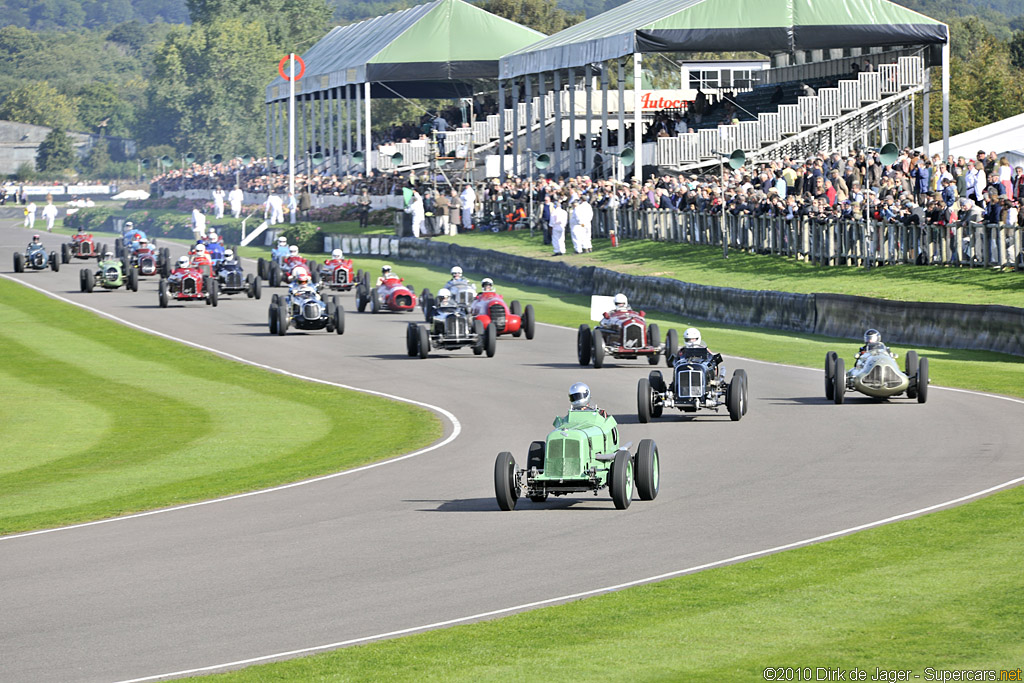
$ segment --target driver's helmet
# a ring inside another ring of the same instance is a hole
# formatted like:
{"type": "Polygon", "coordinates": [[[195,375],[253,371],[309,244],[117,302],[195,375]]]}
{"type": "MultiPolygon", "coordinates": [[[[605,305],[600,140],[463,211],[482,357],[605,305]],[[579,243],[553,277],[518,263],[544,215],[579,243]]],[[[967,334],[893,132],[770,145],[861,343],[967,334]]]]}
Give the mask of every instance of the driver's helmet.
{"type": "Polygon", "coordinates": [[[292,274],[293,280],[299,283],[304,285],[309,283],[311,278],[307,270],[303,267],[300,266],[295,268],[292,274]]]}
{"type": "Polygon", "coordinates": [[[84,226],[80,226],[77,228],[77,232],[80,234],[81,234],[85,233],[85,229],[84,226]]]}
{"type": "Polygon", "coordinates": [[[289,248],[289,256],[298,256],[299,254],[299,250],[297,246],[295,245],[290,245],[289,248]]]}
{"type": "Polygon", "coordinates": [[[451,269],[451,275],[452,279],[457,279],[462,278],[463,274],[462,267],[456,266],[451,269]]]}
{"type": "Polygon", "coordinates": [[[484,278],[481,282],[481,286],[483,291],[493,291],[494,285],[492,278],[484,278]]]}
{"type": "Polygon", "coordinates": [[[40,235],[35,233],[32,237],[32,243],[35,244],[40,244],[40,235]]]}
{"type": "Polygon", "coordinates": [[[702,346],[702,340],[700,332],[697,328],[689,327],[683,333],[684,346],[692,348],[702,346]]]}
{"type": "Polygon", "coordinates": [[[626,296],[622,293],[619,293],[614,296],[613,302],[617,310],[624,310],[628,309],[628,301],[626,296]]]}
{"type": "Polygon", "coordinates": [[[881,335],[879,331],[873,328],[872,328],[865,331],[864,338],[865,344],[880,343],[882,340],[881,335]]]}
{"type": "Polygon", "coordinates": [[[591,393],[588,385],[580,382],[576,382],[570,387],[569,394],[569,399],[573,409],[581,409],[586,407],[589,403],[591,393]]]}
{"type": "Polygon", "coordinates": [[[189,264],[189,260],[187,256],[183,256],[178,259],[177,263],[177,267],[181,269],[188,268],[189,264]]]}
{"type": "Polygon", "coordinates": [[[444,306],[448,304],[450,300],[451,296],[451,292],[446,288],[440,288],[437,293],[438,306],[444,306]]]}
{"type": "Polygon", "coordinates": [[[197,244],[194,250],[196,255],[202,255],[206,253],[206,249],[205,245],[201,244],[197,244]]]}
{"type": "Polygon", "coordinates": [[[278,238],[277,243],[279,247],[288,245],[287,244],[287,239],[283,236],[278,238]]]}
{"type": "Polygon", "coordinates": [[[342,259],[343,257],[343,253],[341,249],[334,249],[331,254],[332,259],[342,259]]]}
{"type": "Polygon", "coordinates": [[[126,232],[131,230],[132,229],[134,225],[132,221],[127,221],[124,226],[126,232]]]}
{"type": "Polygon", "coordinates": [[[110,251],[108,251],[104,253],[104,260],[113,260],[114,258],[114,253],[110,251]]]}
{"type": "Polygon", "coordinates": [[[218,239],[217,233],[213,230],[211,229],[208,234],[208,240],[213,241],[217,241],[218,239]]]}
{"type": "Polygon", "coordinates": [[[232,260],[234,257],[234,253],[232,249],[226,249],[224,253],[224,259],[227,260],[232,260]]]}
{"type": "Polygon", "coordinates": [[[147,238],[143,237],[139,239],[139,246],[143,249],[148,248],[149,244],[149,242],[147,238]]]}
{"type": "Polygon", "coordinates": [[[381,270],[382,274],[382,277],[387,277],[391,275],[392,271],[392,269],[390,265],[384,265],[381,270]]]}

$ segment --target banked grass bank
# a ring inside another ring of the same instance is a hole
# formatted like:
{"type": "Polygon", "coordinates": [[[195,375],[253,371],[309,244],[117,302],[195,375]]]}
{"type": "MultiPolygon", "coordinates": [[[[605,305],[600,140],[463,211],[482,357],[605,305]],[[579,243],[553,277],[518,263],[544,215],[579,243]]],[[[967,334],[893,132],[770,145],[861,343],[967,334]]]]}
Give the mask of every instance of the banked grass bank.
{"type": "Polygon", "coordinates": [[[867,326],[885,330],[887,341],[904,345],[983,350],[1024,356],[1024,309],[1010,306],[897,301],[836,294],[799,294],[766,290],[749,290],[698,285],[667,278],[631,275],[593,266],[575,267],[559,261],[536,259],[489,250],[402,237],[397,252],[401,258],[444,267],[457,264],[468,270],[490,273],[507,281],[586,295],[610,295],[621,291],[643,308],[733,325],[766,328],[843,338],[859,338],[867,326]]]}

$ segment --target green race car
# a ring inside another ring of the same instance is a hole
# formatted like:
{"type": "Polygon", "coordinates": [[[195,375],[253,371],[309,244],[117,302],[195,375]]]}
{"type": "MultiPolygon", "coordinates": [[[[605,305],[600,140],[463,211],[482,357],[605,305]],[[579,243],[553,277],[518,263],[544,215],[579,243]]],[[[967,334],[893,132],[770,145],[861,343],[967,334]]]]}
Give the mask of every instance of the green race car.
{"type": "Polygon", "coordinates": [[[138,291],[138,271],[133,267],[129,267],[125,257],[117,258],[108,251],[99,262],[96,270],[88,269],[82,269],[80,273],[80,286],[82,292],[91,293],[97,286],[107,289],[116,289],[123,286],[127,289],[134,292],[138,291]]]}
{"type": "Polygon", "coordinates": [[[604,411],[589,407],[590,388],[581,383],[575,383],[570,390],[571,409],[565,417],[556,417],[553,429],[544,440],[531,442],[524,469],[519,469],[510,452],[500,452],[495,463],[494,480],[497,503],[503,511],[513,510],[519,498],[525,496],[536,502],[544,502],[549,495],[561,496],[570,493],[597,492],[607,486],[617,509],[626,509],[630,504],[635,483],[640,500],[653,500],[659,491],[659,457],[656,443],[650,439],[642,439],[634,455],[627,450],[631,444],[621,444],[616,420],[604,411]]]}

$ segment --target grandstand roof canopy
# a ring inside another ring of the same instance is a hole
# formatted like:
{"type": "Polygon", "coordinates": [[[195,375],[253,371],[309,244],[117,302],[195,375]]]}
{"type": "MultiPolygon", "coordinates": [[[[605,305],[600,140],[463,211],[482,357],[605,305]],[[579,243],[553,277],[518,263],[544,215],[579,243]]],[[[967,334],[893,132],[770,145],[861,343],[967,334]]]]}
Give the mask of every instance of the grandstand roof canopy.
{"type": "Polygon", "coordinates": [[[507,55],[501,59],[501,77],[505,78],[579,66],[617,58],[637,52],[740,51],[757,51],[765,54],[815,49],[863,48],[899,45],[933,45],[947,42],[949,33],[945,24],[886,0],[633,0],[507,55]]]}
{"type": "MultiPolygon", "coordinates": [[[[349,84],[373,83],[372,95],[376,97],[415,96],[439,97],[471,93],[466,84],[477,79],[495,79],[498,74],[498,59],[503,55],[535,42],[545,35],[541,33],[485,11],[462,0],[435,0],[426,4],[333,29],[302,56],[307,71],[297,85],[297,93],[310,94],[349,84]]],[[[287,98],[288,83],[279,76],[267,87],[266,98],[268,102],[287,98]]]]}

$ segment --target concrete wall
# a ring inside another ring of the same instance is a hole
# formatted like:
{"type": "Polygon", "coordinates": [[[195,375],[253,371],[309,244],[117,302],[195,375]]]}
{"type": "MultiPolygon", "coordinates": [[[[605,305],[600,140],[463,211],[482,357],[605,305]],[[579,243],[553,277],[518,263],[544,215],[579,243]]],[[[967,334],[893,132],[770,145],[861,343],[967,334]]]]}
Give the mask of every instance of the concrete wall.
{"type": "MultiPolygon", "coordinates": [[[[28,163],[35,169],[35,159],[38,146],[50,131],[48,127],[16,122],[0,120],[0,174],[7,175],[15,173],[23,163],[28,163]]],[[[89,136],[82,134],[70,133],[75,147],[80,149],[88,144],[89,136]]]]}
{"type": "Polygon", "coordinates": [[[400,240],[399,257],[446,268],[455,265],[503,280],[583,295],[625,293],[636,308],[675,314],[706,321],[860,340],[866,327],[878,327],[886,341],[905,345],[986,350],[1024,356],[1024,308],[894,301],[830,294],[802,294],[709,287],[664,278],[628,275],[596,267],[574,267],[560,261],[535,259],[438,242],[404,238],[400,240]]]}

